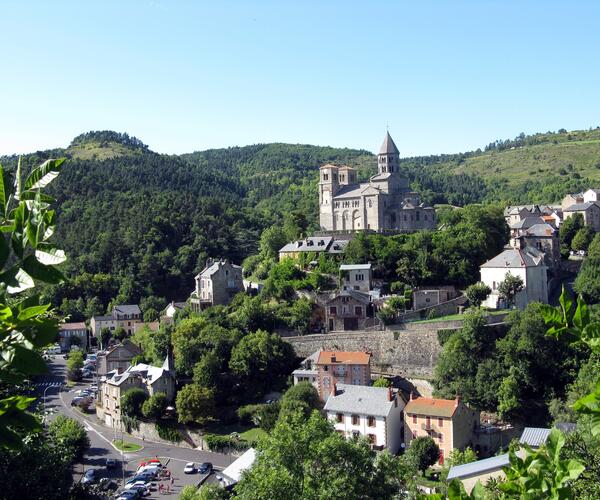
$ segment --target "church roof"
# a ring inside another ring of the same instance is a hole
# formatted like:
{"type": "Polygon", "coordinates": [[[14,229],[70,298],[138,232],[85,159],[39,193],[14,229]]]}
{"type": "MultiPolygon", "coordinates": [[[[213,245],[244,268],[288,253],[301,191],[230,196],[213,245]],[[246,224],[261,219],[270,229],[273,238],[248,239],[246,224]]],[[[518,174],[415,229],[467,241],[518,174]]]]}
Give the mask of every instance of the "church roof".
{"type": "Polygon", "coordinates": [[[390,132],[386,132],[386,135],[383,142],[379,152],[380,156],[382,154],[399,154],[399,151],[389,133],[390,132]]]}

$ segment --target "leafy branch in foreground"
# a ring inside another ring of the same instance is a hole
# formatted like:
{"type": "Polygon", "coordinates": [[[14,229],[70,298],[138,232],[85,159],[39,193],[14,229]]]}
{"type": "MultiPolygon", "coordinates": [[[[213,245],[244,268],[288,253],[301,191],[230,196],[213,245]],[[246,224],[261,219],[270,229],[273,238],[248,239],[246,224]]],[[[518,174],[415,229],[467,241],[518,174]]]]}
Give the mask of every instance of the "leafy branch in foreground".
{"type": "MultiPolygon", "coordinates": [[[[53,315],[49,304],[40,304],[40,297],[35,292],[36,282],[55,284],[63,281],[63,274],[55,267],[66,260],[66,255],[49,241],[54,232],[56,215],[49,205],[55,200],[41,191],[59,175],[64,159],[48,160],[31,172],[23,182],[21,176],[21,161],[19,161],[14,178],[0,166],[0,383],[18,384],[30,376],[45,372],[46,366],[39,352],[41,348],[56,340],[58,333],[58,319],[53,315]]],[[[21,446],[20,431],[34,431],[40,429],[40,422],[26,410],[35,399],[17,395],[0,400],[0,447],[17,448],[21,446]]]]}

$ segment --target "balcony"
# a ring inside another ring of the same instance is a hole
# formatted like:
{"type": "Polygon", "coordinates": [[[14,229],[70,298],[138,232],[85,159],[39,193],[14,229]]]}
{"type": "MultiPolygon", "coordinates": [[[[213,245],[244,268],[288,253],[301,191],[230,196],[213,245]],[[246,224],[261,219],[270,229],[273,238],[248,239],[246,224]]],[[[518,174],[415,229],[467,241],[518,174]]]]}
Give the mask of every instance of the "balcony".
{"type": "Polygon", "coordinates": [[[430,432],[438,432],[438,431],[434,424],[430,422],[428,423],[425,422],[421,424],[421,428],[426,431],[430,432]]]}

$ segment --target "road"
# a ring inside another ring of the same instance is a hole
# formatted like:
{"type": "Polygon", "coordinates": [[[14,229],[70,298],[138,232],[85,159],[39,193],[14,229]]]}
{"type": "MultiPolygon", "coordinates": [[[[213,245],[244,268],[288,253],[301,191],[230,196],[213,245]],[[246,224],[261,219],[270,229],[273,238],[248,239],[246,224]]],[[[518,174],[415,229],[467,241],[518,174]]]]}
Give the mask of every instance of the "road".
{"type": "MultiPolygon", "coordinates": [[[[100,424],[93,413],[85,415],[70,405],[76,391],[89,385],[91,381],[79,384],[71,389],[66,389],[66,362],[62,356],[53,356],[49,364],[49,373],[37,379],[34,383],[37,395],[44,400],[45,408],[49,413],[49,419],[55,418],[58,413],[77,419],[82,422],[88,432],[91,446],[85,456],[82,464],[77,464],[75,468],[75,481],[79,481],[83,473],[90,468],[98,469],[99,477],[110,477],[118,481],[120,487],[123,480],[133,476],[140,462],[145,458],[158,456],[171,472],[175,480],[170,497],[178,495],[184,485],[197,484],[199,478],[197,474],[187,475],[182,472],[186,462],[211,462],[217,470],[226,467],[232,459],[227,455],[141,440],[125,434],[125,440],[145,447],[139,452],[122,454],[112,446],[111,442],[115,439],[115,431],[100,424]],[[105,468],[106,458],[114,458],[120,465],[123,458],[124,467],[110,470],[105,468]],[[59,388],[63,384],[63,391],[59,388]]],[[[164,496],[154,492],[149,498],[160,498],[164,496]]],[[[117,431],[116,439],[121,439],[120,432],[117,431]]]]}

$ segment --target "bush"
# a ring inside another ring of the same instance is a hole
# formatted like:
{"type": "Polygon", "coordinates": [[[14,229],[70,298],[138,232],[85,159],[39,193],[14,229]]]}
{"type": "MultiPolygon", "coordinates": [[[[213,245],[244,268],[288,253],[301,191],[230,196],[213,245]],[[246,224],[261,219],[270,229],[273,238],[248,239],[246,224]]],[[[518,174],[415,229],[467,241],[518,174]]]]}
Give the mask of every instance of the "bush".
{"type": "Polygon", "coordinates": [[[168,404],[167,399],[165,394],[160,392],[153,395],[142,404],[142,414],[147,418],[157,419],[163,416],[164,413],[168,404]]]}
{"type": "Polygon", "coordinates": [[[169,441],[176,443],[180,442],[183,439],[179,430],[176,422],[172,420],[160,420],[155,423],[155,428],[157,431],[160,438],[169,441]]]}
{"type": "Polygon", "coordinates": [[[431,437],[418,437],[410,442],[410,446],[407,452],[407,455],[414,464],[418,470],[423,471],[437,462],[439,458],[439,448],[431,437]]]}
{"type": "Polygon", "coordinates": [[[253,443],[232,438],[230,436],[226,436],[213,434],[205,434],[204,438],[208,446],[210,451],[223,452],[231,450],[234,451],[245,451],[255,443],[253,443]]]}
{"type": "Polygon", "coordinates": [[[138,417],[142,416],[142,406],[148,398],[148,394],[141,388],[131,388],[123,393],[121,404],[123,413],[130,417],[138,417]]]}

